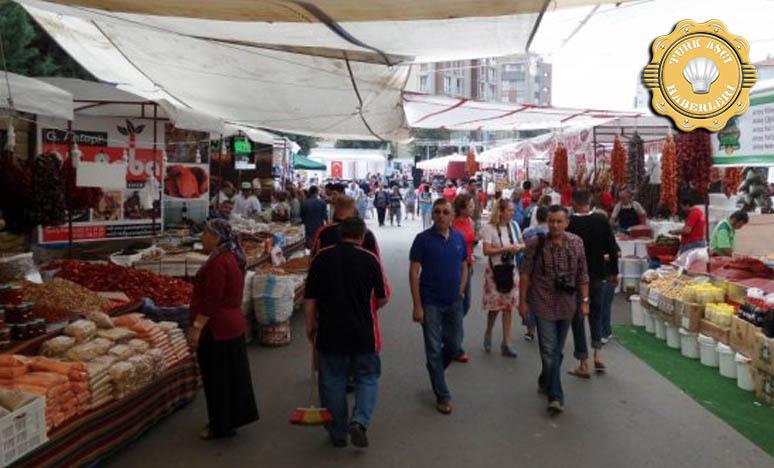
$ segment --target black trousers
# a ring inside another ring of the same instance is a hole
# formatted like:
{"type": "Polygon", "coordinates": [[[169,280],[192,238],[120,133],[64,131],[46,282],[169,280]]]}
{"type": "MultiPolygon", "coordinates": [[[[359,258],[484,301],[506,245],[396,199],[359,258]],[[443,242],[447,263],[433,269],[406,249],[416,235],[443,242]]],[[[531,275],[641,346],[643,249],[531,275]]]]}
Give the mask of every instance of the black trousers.
{"type": "Polygon", "coordinates": [[[383,226],[385,221],[386,209],[386,207],[378,208],[377,206],[377,210],[379,226],[383,226]]]}
{"type": "Polygon", "coordinates": [[[202,336],[197,354],[206,400],[210,431],[217,436],[226,435],[237,428],[258,420],[259,417],[253,390],[244,336],[224,341],[216,341],[208,336],[202,336]]]}

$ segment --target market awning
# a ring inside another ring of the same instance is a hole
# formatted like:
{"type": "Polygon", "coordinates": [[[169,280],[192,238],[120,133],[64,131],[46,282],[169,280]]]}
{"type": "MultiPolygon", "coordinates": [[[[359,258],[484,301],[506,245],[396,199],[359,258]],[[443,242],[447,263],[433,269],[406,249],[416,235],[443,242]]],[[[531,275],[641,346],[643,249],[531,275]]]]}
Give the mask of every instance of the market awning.
{"type": "Polygon", "coordinates": [[[293,165],[294,169],[321,171],[326,170],[326,165],[324,164],[313,161],[302,155],[295,154],[294,159],[294,163],[293,165]]]}
{"type": "Polygon", "coordinates": [[[590,109],[578,109],[486,102],[442,96],[428,95],[406,92],[403,97],[403,104],[409,126],[416,128],[444,128],[452,130],[525,130],[571,128],[586,128],[601,124],[620,117],[635,117],[641,114],[636,112],[624,112],[590,109]]]}
{"type": "Polygon", "coordinates": [[[408,76],[408,66],[385,66],[409,62],[455,60],[503,55],[525,50],[539,23],[540,14],[544,9],[605,2],[580,0],[505,2],[498,0],[410,1],[406,0],[365,2],[350,0],[251,2],[246,0],[204,1],[161,0],[157,1],[99,0],[63,1],[76,7],[34,0],[17,0],[64,49],[99,80],[150,99],[160,99],[229,122],[285,132],[343,139],[405,140],[410,137],[401,106],[401,93],[408,76]]]}
{"type": "Polygon", "coordinates": [[[41,77],[36,79],[71,93],[74,102],[74,114],[88,116],[101,116],[139,118],[152,118],[154,112],[153,108],[154,104],[158,105],[157,117],[169,119],[178,128],[183,129],[218,133],[222,131],[224,124],[222,120],[173,103],[166,99],[160,99],[156,96],[147,97],[122,90],[112,85],[96,82],[71,78],[51,77],[41,77]]]}
{"type": "MultiPolygon", "coordinates": [[[[320,12],[326,17],[336,21],[372,21],[424,19],[438,19],[508,15],[540,12],[547,6],[545,0],[529,0],[511,1],[489,0],[370,0],[366,3],[361,0],[311,0],[304,2],[289,0],[276,0],[269,2],[259,2],[248,0],[220,0],[216,2],[208,0],[56,0],[56,3],[82,6],[116,12],[127,12],[151,15],[242,21],[291,22],[323,22],[320,12]]],[[[613,1],[553,0],[550,9],[573,7],[599,3],[613,3],[613,1]]]]}
{"type": "Polygon", "coordinates": [[[69,120],[73,120],[73,95],[69,92],[40,80],[12,73],[0,72],[0,108],[11,109],[32,114],[42,115],[69,120]],[[12,105],[9,96],[8,89],[9,85],[12,105]],[[6,84],[6,75],[9,80],[6,84]]]}

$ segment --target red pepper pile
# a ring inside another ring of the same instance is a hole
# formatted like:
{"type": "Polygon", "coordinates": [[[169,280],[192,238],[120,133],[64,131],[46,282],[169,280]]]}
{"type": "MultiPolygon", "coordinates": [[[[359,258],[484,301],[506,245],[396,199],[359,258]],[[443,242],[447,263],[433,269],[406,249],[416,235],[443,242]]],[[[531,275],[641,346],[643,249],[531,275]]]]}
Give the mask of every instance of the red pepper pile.
{"type": "Polygon", "coordinates": [[[626,150],[616,135],[611,155],[611,173],[614,187],[620,189],[624,187],[627,181],[626,158],[626,150]]]}
{"type": "Polygon", "coordinates": [[[710,171],[712,163],[712,146],[710,133],[702,129],[698,129],[691,132],[679,134],[676,141],[679,169],[679,179],[683,185],[681,189],[693,189],[702,201],[706,201],[709,189],[710,177],[710,171]]]}
{"type": "Polygon", "coordinates": [[[671,135],[668,135],[665,141],[664,147],[662,151],[661,168],[661,184],[660,203],[662,207],[668,210],[673,215],[677,212],[678,194],[678,166],[676,149],[676,145],[671,135]]]}
{"type": "Polygon", "coordinates": [[[111,264],[88,263],[75,260],[54,260],[49,264],[48,269],[59,269],[56,276],[75,282],[93,291],[120,291],[126,294],[133,301],[146,297],[151,299],[159,306],[168,307],[186,305],[190,303],[193,288],[191,284],[176,278],[156,274],[151,272],[129,268],[111,264]]]}
{"type": "Polygon", "coordinates": [[[568,156],[567,151],[563,144],[559,143],[554,154],[552,180],[552,187],[556,190],[562,190],[569,184],[568,161],[568,156]]]}

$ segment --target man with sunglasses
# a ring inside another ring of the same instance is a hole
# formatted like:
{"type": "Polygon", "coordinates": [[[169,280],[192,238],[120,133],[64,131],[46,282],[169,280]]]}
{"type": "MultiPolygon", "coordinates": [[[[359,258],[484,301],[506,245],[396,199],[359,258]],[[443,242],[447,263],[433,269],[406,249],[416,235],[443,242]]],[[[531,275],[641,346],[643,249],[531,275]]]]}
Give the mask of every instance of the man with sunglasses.
{"type": "Polygon", "coordinates": [[[433,225],[416,236],[410,251],[410,284],[413,303],[413,320],[422,325],[428,371],[436,400],[436,409],[446,416],[452,412],[451,395],[445,380],[445,370],[454,359],[454,355],[461,346],[463,309],[462,300],[468,275],[467,264],[467,252],[463,236],[451,227],[453,216],[452,204],[445,198],[440,198],[433,203],[432,214],[433,225]]]}

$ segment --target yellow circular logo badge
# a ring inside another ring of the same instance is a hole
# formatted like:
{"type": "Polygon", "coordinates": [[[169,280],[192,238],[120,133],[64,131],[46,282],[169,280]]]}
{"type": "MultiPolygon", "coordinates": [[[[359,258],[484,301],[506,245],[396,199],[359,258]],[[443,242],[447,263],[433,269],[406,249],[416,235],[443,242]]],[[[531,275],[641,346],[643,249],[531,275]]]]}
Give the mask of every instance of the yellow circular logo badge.
{"type": "Polygon", "coordinates": [[[755,67],[749,63],[749,44],[744,38],[730,34],[724,24],[716,19],[701,24],[690,20],[682,20],[669,35],[659,37],[652,43],[652,61],[644,69],[642,75],[644,84],[652,90],[652,108],[657,113],[671,118],[679,129],[687,132],[701,127],[715,132],[723,129],[730,118],[744,113],[749,105],[749,91],[758,78],[755,67]]]}

